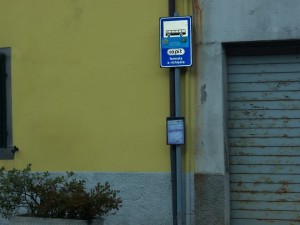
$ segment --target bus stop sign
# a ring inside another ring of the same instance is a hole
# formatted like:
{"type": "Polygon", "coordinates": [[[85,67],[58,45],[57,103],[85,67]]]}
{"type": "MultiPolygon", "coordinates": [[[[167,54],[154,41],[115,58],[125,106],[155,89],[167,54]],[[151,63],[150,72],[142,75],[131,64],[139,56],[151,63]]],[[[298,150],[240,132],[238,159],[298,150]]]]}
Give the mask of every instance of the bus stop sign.
{"type": "Polygon", "coordinates": [[[160,67],[188,67],[192,65],[192,45],[191,22],[191,16],[186,16],[184,17],[170,17],[160,18],[160,67]]]}

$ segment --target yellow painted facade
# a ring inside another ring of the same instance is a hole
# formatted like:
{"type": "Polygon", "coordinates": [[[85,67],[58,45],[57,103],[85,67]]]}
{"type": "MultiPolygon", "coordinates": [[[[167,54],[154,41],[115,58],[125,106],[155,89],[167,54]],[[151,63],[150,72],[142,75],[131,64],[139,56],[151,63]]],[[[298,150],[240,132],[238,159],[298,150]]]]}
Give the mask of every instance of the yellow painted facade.
{"type": "MultiPolygon", "coordinates": [[[[126,1],[94,0],[0,0],[1,5],[0,12],[0,47],[11,47],[13,118],[13,134],[14,144],[21,150],[15,154],[14,160],[0,160],[0,166],[22,167],[31,162],[34,170],[62,171],[66,170],[81,171],[134,172],[170,172],[169,148],[166,144],[165,118],[169,115],[169,80],[168,69],[159,68],[159,17],[168,16],[168,1],[154,0],[132,0],[126,1]]],[[[188,69],[183,80],[184,113],[187,117],[188,139],[187,170],[193,170],[193,116],[194,82],[193,69],[188,69]]],[[[188,12],[190,5],[187,1],[178,2],[178,7],[188,12]]]]}

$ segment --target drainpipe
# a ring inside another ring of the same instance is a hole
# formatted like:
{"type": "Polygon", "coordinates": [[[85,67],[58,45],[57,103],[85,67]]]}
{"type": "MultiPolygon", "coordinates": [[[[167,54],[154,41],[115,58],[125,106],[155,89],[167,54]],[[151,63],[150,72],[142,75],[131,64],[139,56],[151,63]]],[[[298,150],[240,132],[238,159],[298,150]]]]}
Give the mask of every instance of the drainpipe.
{"type": "MultiPolygon", "coordinates": [[[[172,205],[173,225],[177,225],[177,187],[176,166],[176,146],[174,145],[170,145],[170,153],[171,169],[171,173],[172,193],[172,205]]],[[[170,114],[171,118],[176,116],[175,111],[175,70],[174,68],[170,68],[169,75],[169,80],[170,100],[170,114]]],[[[175,12],[175,0],[168,0],[169,15],[170,17],[174,16],[175,12]]]]}
{"type": "MultiPolygon", "coordinates": [[[[186,131],[186,136],[190,138],[190,142],[186,144],[185,157],[185,211],[185,219],[186,225],[190,225],[193,224],[192,219],[193,215],[192,210],[193,206],[191,193],[193,192],[192,183],[192,173],[191,158],[191,153],[192,149],[191,146],[193,143],[190,136],[190,129],[192,120],[191,119],[191,104],[190,100],[191,96],[191,81],[190,77],[191,73],[191,69],[187,67],[184,75],[185,87],[185,120],[187,128],[186,131]]],[[[189,0],[182,0],[183,2],[183,11],[184,15],[189,15],[189,0]]]]}

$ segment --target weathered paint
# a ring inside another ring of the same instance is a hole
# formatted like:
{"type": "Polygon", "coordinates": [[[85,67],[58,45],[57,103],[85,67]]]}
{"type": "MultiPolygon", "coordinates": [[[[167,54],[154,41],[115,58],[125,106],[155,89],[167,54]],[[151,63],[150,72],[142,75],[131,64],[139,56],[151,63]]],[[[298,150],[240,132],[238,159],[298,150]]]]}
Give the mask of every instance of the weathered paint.
{"type": "MultiPolygon", "coordinates": [[[[198,118],[196,125],[197,136],[195,154],[195,169],[197,176],[212,177],[226,174],[226,161],[227,115],[222,112],[227,111],[226,71],[227,67],[224,52],[223,44],[237,42],[246,44],[247,42],[272,41],[299,39],[300,35],[300,16],[299,12],[300,8],[299,0],[291,0],[287,1],[281,0],[253,0],[249,1],[233,0],[195,0],[194,3],[194,16],[197,33],[195,38],[196,44],[197,72],[198,94],[196,114],[198,118]],[[201,86],[206,84],[206,90],[208,94],[207,100],[205,104],[201,104],[201,86]]],[[[206,188],[200,189],[200,182],[196,182],[199,186],[196,187],[196,191],[201,190],[195,203],[199,205],[196,209],[199,216],[198,224],[215,225],[218,218],[210,219],[212,217],[200,215],[210,211],[210,215],[214,215],[221,220],[230,213],[226,204],[212,205],[201,204],[203,198],[207,202],[214,202],[213,194],[218,181],[209,183],[210,188],[203,178],[203,184],[206,188]],[[213,196],[208,201],[206,196],[213,196]]],[[[256,154],[267,154],[268,150],[274,154],[283,154],[284,149],[272,147],[267,149],[254,147],[256,154]]],[[[237,153],[240,147],[234,147],[235,152],[240,155],[253,154],[247,146],[243,152],[237,153]]],[[[273,220],[269,220],[270,224],[279,225],[290,225],[294,222],[277,222],[273,220]]],[[[247,225],[251,224],[260,225],[266,222],[256,221],[251,223],[251,221],[243,220],[242,223],[247,225]]],[[[225,221],[217,224],[235,225],[235,222],[225,221]]],[[[247,118],[247,112],[254,116],[253,110],[245,110],[244,118],[247,118]]],[[[292,151],[289,146],[286,150],[287,154],[293,155],[292,151]]],[[[271,90],[267,95],[271,98],[277,98],[277,94],[272,97],[271,90]]],[[[257,116],[262,113],[267,112],[265,110],[257,111],[257,116]]],[[[253,95],[252,102],[261,96],[253,95]]],[[[249,79],[250,75],[243,74],[244,79],[249,79]]],[[[229,116],[242,116],[242,112],[238,115],[234,113],[229,116]]],[[[274,90],[284,88],[283,86],[278,88],[275,84],[274,90]]],[[[266,117],[272,117],[270,113],[265,113],[266,117]]],[[[272,53],[272,46],[267,50],[272,53]]],[[[258,74],[255,79],[260,79],[260,74],[258,74]]],[[[270,79],[274,79],[275,75],[271,75],[270,79]]],[[[289,98],[295,98],[288,93],[289,98]]],[[[280,110],[272,112],[272,114],[279,112],[280,110]]],[[[283,51],[287,46],[282,46],[283,51]]],[[[290,81],[290,76],[285,73],[290,81]]],[[[245,84],[243,88],[249,88],[245,84]]],[[[282,115],[286,117],[284,110],[282,115]]],[[[251,52],[256,53],[257,49],[251,52]]],[[[282,92],[282,97],[286,96],[282,92]]],[[[242,95],[240,99],[245,99],[242,95]]],[[[223,197],[228,197],[229,193],[223,197]]]]}
{"type": "Polygon", "coordinates": [[[293,224],[299,224],[300,212],[299,202],[300,196],[299,187],[300,143],[299,139],[300,135],[299,97],[300,73],[300,55],[273,56],[228,57],[228,117],[230,160],[230,177],[231,223],[236,225],[245,224],[254,224],[258,221],[262,224],[268,224],[274,221],[293,224]]]}

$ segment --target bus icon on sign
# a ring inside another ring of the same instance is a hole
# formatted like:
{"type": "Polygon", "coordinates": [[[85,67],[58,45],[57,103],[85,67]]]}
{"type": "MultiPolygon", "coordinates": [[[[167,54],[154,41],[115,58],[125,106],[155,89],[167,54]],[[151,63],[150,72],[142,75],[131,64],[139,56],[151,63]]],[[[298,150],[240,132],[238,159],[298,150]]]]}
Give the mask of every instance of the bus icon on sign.
{"type": "Polygon", "coordinates": [[[186,35],[186,30],[184,29],[179,29],[177,30],[166,30],[166,36],[168,37],[175,36],[179,36],[177,35],[181,36],[186,35]]]}
{"type": "Polygon", "coordinates": [[[189,25],[187,20],[176,20],[174,21],[164,21],[163,24],[163,36],[166,38],[170,38],[185,37],[188,35],[189,31],[189,25]]]}

